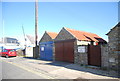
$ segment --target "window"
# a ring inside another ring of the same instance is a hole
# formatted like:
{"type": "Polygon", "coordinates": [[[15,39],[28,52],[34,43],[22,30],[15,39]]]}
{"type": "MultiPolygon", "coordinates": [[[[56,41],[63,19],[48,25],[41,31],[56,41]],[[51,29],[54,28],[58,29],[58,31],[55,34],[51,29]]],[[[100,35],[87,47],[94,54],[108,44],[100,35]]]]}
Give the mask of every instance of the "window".
{"type": "Polygon", "coordinates": [[[8,50],[3,50],[3,52],[8,52],[8,50]]]}
{"type": "Polygon", "coordinates": [[[11,52],[16,50],[10,50],[11,52]]]}

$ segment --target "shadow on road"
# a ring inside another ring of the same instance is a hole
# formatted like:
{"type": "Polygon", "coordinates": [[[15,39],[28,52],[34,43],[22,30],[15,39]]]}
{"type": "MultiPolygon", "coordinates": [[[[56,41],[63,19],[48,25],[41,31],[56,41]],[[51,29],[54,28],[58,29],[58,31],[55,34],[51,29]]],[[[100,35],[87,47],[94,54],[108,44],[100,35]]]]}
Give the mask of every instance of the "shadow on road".
{"type": "MultiPolygon", "coordinates": [[[[59,66],[60,67],[68,68],[68,69],[77,70],[77,71],[88,72],[88,73],[96,74],[96,75],[108,76],[109,77],[119,78],[119,76],[117,75],[117,73],[114,72],[113,73],[110,73],[110,72],[105,70],[106,71],[102,70],[97,67],[95,67],[95,69],[91,68],[89,65],[86,65],[86,66],[82,66],[78,64],[68,63],[68,62],[61,62],[61,61],[51,61],[48,63],[45,62],[45,63],[41,63],[40,62],[36,64],[42,64],[42,65],[53,65],[53,66],[59,66]],[[114,73],[115,73],[115,74],[114,73]],[[115,74],[116,74],[116,75],[115,74]]],[[[35,59],[31,57],[22,57],[27,59],[41,60],[41,59],[35,59]]],[[[42,61],[47,61],[47,60],[42,60],[42,61]]]]}

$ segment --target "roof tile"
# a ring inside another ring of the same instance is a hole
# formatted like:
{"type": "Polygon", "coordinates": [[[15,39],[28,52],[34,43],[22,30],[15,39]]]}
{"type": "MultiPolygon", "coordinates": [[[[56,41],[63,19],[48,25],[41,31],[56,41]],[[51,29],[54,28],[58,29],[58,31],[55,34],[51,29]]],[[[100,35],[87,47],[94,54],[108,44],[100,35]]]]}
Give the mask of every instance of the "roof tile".
{"type": "Polygon", "coordinates": [[[47,33],[52,39],[56,39],[55,38],[58,34],[54,32],[47,32],[47,33]]]}
{"type": "Polygon", "coordinates": [[[106,41],[97,35],[93,33],[81,31],[76,30],[68,28],[65,27],[65,29],[69,32],[76,38],[79,40],[90,41],[100,42],[104,42],[106,41]]]}

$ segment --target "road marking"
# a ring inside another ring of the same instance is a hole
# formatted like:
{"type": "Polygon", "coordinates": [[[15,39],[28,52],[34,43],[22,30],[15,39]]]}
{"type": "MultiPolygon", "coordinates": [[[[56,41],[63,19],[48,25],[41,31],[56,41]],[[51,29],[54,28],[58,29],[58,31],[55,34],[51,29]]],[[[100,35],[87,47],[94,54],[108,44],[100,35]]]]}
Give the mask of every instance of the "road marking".
{"type": "Polygon", "coordinates": [[[44,77],[42,78],[51,79],[56,79],[52,77],[44,74],[45,73],[36,72],[28,69],[22,66],[21,66],[18,64],[11,62],[7,62],[9,61],[1,60],[5,62],[16,66],[27,71],[38,75],[44,77]]]}

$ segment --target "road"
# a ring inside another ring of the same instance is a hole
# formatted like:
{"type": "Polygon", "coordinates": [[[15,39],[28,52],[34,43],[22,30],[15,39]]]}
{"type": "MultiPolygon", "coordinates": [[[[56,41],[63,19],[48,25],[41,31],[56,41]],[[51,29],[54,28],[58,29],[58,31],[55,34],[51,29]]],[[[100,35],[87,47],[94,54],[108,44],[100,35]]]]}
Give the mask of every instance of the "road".
{"type": "MultiPolygon", "coordinates": [[[[16,79],[40,79],[38,80],[43,79],[41,80],[46,79],[47,79],[47,81],[50,79],[50,81],[53,80],[51,81],[58,79],[62,79],[69,80],[73,81],[70,79],[79,79],[77,78],[82,79],[112,79],[114,78],[110,77],[99,75],[96,73],[104,73],[105,75],[106,71],[103,71],[95,69],[86,68],[78,66],[78,65],[66,63],[46,61],[33,59],[21,57],[7,58],[1,57],[2,63],[2,78],[5,79],[13,79],[11,80],[16,79]],[[94,74],[90,72],[94,72],[97,74],[94,74]]],[[[0,62],[1,64],[1,60],[0,62]]]]}
{"type": "Polygon", "coordinates": [[[26,80],[24,81],[75,81],[71,79],[72,80],[67,79],[69,80],[63,79],[48,79],[44,77],[47,77],[42,75],[42,76],[36,74],[32,72],[30,72],[26,70],[16,66],[13,64],[8,63],[4,61],[2,61],[2,81],[19,81],[20,78],[20,81],[22,80],[22,81],[26,80]]]}
{"type": "Polygon", "coordinates": [[[2,64],[2,79],[45,79],[45,78],[34,73],[30,72],[29,72],[26,70],[21,68],[9,63],[3,61],[2,64]]]}

